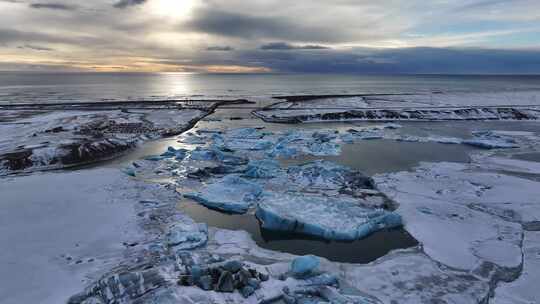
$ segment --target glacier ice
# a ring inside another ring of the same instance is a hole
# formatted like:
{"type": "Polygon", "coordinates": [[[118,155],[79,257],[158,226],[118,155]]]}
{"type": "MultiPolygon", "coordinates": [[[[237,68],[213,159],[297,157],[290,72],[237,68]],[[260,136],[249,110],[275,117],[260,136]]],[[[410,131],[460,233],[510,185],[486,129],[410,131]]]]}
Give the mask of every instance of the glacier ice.
{"type": "Polygon", "coordinates": [[[319,258],[315,256],[311,255],[304,256],[298,257],[292,261],[290,266],[290,270],[293,276],[297,278],[305,278],[314,274],[317,270],[320,264],[319,258]]]}
{"type": "Polygon", "coordinates": [[[478,132],[473,132],[474,138],[462,141],[463,143],[469,145],[485,149],[494,149],[515,148],[519,148],[519,146],[514,139],[508,136],[503,135],[493,131],[476,131],[478,132]]]}
{"type": "Polygon", "coordinates": [[[210,208],[232,213],[245,213],[259,198],[263,191],[262,187],[258,184],[247,180],[236,175],[228,175],[206,186],[198,192],[184,194],[186,197],[191,198],[210,208]]]}
{"type": "Polygon", "coordinates": [[[252,161],[247,165],[247,168],[243,176],[250,178],[272,178],[276,177],[281,173],[281,169],[279,164],[276,160],[265,159],[252,161]]]}
{"type": "Polygon", "coordinates": [[[327,197],[304,193],[288,193],[274,196],[265,196],[259,203],[256,211],[256,215],[264,229],[302,233],[330,240],[350,241],[363,238],[381,229],[398,227],[402,225],[401,217],[395,213],[380,209],[375,209],[362,207],[356,200],[346,196],[339,196],[327,197]]]}
{"type": "Polygon", "coordinates": [[[207,241],[208,237],[208,229],[206,224],[202,223],[189,223],[181,222],[175,224],[169,228],[166,238],[167,245],[177,250],[188,250],[196,248],[205,245],[207,241]]]}
{"type": "Polygon", "coordinates": [[[311,191],[318,189],[324,191],[337,190],[353,192],[362,189],[372,189],[373,185],[372,180],[368,177],[359,172],[328,161],[319,160],[295,166],[291,166],[287,168],[287,178],[290,182],[290,187],[298,190],[307,189],[311,191]]]}

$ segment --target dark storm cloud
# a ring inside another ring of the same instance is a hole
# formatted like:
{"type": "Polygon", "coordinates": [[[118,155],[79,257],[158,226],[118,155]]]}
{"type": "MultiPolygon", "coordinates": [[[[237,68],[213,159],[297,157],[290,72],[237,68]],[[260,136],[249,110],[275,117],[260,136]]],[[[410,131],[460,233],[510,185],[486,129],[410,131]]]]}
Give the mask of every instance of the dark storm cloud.
{"type": "MultiPolygon", "coordinates": [[[[124,8],[132,6],[144,4],[148,0],[121,0],[112,5],[116,8],[124,8]]],[[[181,1],[183,0],[179,0],[177,1],[181,1]]]]}
{"type": "Polygon", "coordinates": [[[262,50],[316,50],[329,49],[328,47],[320,45],[293,45],[289,43],[283,42],[271,42],[273,43],[269,43],[261,45],[260,48],[262,50]]]}
{"type": "Polygon", "coordinates": [[[277,72],[308,73],[364,73],[387,74],[395,73],[456,74],[534,74],[540,73],[540,50],[498,50],[477,48],[473,49],[435,48],[410,48],[386,50],[382,49],[363,49],[359,48],[344,51],[332,50],[325,50],[310,52],[272,52],[257,50],[238,52],[235,57],[224,60],[217,58],[208,58],[200,64],[251,64],[265,67],[277,72]]]}
{"type": "Polygon", "coordinates": [[[234,49],[233,47],[229,46],[211,46],[206,48],[207,51],[233,51],[234,49]]]}
{"type": "Polygon", "coordinates": [[[77,9],[75,6],[65,4],[61,3],[32,3],[28,5],[30,6],[29,7],[36,9],[47,9],[56,10],[73,11],[77,9]]]}
{"type": "MultiPolygon", "coordinates": [[[[349,34],[346,30],[336,31],[329,28],[317,26],[308,26],[299,22],[293,22],[291,18],[281,17],[271,17],[257,16],[227,11],[210,7],[195,9],[192,19],[184,24],[184,28],[197,32],[212,34],[222,36],[249,39],[275,39],[297,41],[336,42],[349,40],[349,34]]],[[[364,38],[360,32],[357,32],[356,38],[360,39],[364,38]]]]}

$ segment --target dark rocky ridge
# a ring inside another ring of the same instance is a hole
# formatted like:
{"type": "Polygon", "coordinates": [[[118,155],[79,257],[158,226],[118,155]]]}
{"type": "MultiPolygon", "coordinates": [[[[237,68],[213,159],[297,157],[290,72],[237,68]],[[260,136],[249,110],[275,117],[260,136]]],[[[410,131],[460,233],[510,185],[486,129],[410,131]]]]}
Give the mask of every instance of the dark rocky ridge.
{"type": "Polygon", "coordinates": [[[242,99],[232,101],[191,101],[187,103],[181,103],[177,101],[132,103],[134,102],[68,104],[4,105],[0,106],[7,111],[0,122],[7,126],[6,137],[13,137],[9,146],[0,147],[0,175],[63,168],[93,163],[114,158],[148,140],[178,135],[190,129],[201,119],[212,113],[218,106],[231,103],[235,104],[248,102],[242,99]],[[20,125],[25,128],[20,134],[10,134],[10,126],[20,125]]]}

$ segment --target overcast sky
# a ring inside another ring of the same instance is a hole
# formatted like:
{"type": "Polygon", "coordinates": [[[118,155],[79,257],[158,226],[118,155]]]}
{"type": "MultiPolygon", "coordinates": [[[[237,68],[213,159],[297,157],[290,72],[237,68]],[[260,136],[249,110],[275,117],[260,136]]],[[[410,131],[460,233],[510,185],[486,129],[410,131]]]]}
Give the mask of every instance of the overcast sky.
{"type": "Polygon", "coordinates": [[[297,0],[293,1],[275,0],[58,0],[52,1],[0,0],[0,70],[60,70],[214,72],[417,73],[540,73],[540,0],[297,0]]]}

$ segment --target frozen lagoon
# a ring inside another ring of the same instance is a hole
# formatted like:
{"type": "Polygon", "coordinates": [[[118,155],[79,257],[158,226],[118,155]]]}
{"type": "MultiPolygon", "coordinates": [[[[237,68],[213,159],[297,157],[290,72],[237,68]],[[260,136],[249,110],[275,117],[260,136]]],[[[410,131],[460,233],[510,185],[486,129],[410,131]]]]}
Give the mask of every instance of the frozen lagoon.
{"type": "MultiPolygon", "coordinates": [[[[156,231],[166,232],[177,222],[193,222],[181,211],[186,211],[173,192],[160,198],[144,197],[144,211],[138,211],[144,221],[128,231],[142,237],[134,242],[129,241],[115,253],[119,267],[107,266],[93,270],[95,274],[85,283],[76,285],[98,286],[92,283],[102,275],[106,277],[122,274],[120,281],[108,280],[95,291],[71,300],[87,298],[87,303],[98,303],[100,291],[111,290],[114,299],[136,300],[148,303],[234,302],[258,303],[262,300],[287,296],[300,299],[309,298],[326,300],[340,298],[355,303],[429,303],[435,300],[448,303],[482,303],[493,293],[497,302],[516,298],[526,303],[535,297],[534,290],[527,286],[528,280],[521,277],[520,265],[530,265],[531,269],[522,272],[528,277],[537,273],[534,261],[527,253],[524,264],[521,258],[521,247],[534,254],[535,248],[520,238],[521,224],[528,230],[524,234],[529,235],[537,220],[532,212],[519,213],[529,207],[521,202],[535,195],[536,183],[530,179],[514,181],[533,191],[512,201],[499,202],[491,199],[498,196],[484,193],[507,193],[503,185],[514,182],[507,178],[505,164],[490,161],[487,169],[493,171],[495,183],[487,180],[479,185],[476,171],[494,155],[504,159],[514,154],[535,153],[538,144],[533,139],[510,135],[518,141],[519,149],[485,151],[469,147],[428,142],[400,142],[391,138],[371,141],[359,141],[358,145],[371,144],[376,151],[382,151],[391,142],[395,142],[398,149],[401,145],[410,145],[410,151],[422,150],[428,145],[457,150],[463,153],[436,154],[434,162],[447,161],[471,163],[466,165],[439,165],[414,168],[423,157],[415,158],[408,153],[391,169],[370,159],[357,162],[355,168],[372,168],[368,174],[383,173],[375,178],[381,189],[399,205],[396,211],[405,217],[405,229],[420,241],[421,247],[393,252],[365,265],[333,262],[322,259],[318,271],[336,276],[340,282],[340,287],[322,284],[305,293],[308,282],[283,276],[288,272],[293,255],[261,249],[252,240],[252,236],[241,231],[231,231],[210,227],[207,244],[193,249],[188,260],[173,248],[161,248],[162,239],[156,231]],[[213,265],[220,260],[238,259],[261,272],[270,275],[270,280],[260,283],[262,288],[255,291],[254,295],[245,299],[238,293],[207,292],[197,287],[176,287],[176,277],[193,275],[192,265],[213,265]],[[471,190],[461,194],[445,183],[433,183],[435,190],[414,187],[412,202],[405,193],[402,197],[394,196],[394,189],[401,193],[409,178],[418,178],[412,182],[415,186],[432,183],[431,178],[439,175],[448,176],[446,180],[470,180],[471,190]],[[425,236],[426,231],[444,231],[447,238],[463,236],[466,232],[451,229],[462,224],[464,220],[471,227],[482,227],[476,233],[452,243],[451,251],[442,245],[437,233],[425,236]],[[477,204],[464,206],[447,201],[449,196],[454,197],[456,202],[474,200],[477,204]],[[413,203],[420,200],[435,201],[426,209],[413,203]],[[123,295],[121,290],[132,290],[130,286],[140,286],[140,291],[123,295]],[[134,285],[139,277],[147,279],[143,285],[134,285]],[[167,208],[172,205],[178,207],[179,213],[167,208]],[[174,259],[176,263],[169,263],[166,259],[174,259]],[[500,208],[501,204],[515,207],[500,208]],[[531,217],[524,220],[522,214],[531,217]],[[468,155],[479,155],[473,159],[468,155]],[[148,229],[137,232],[142,227],[148,229]],[[123,250],[128,250],[127,258],[123,250]]],[[[433,134],[463,138],[478,130],[500,130],[527,129],[538,135],[538,127],[533,124],[511,125],[480,122],[458,127],[465,130],[448,130],[448,126],[428,124],[419,125],[403,125],[397,132],[405,136],[426,137],[433,134]],[[447,131],[438,133],[438,127],[447,131]]],[[[305,128],[331,129],[337,127],[342,131],[355,126],[339,124],[311,126],[305,128]]],[[[228,122],[200,122],[198,128],[215,129],[224,124],[231,126],[228,122]]],[[[260,125],[257,120],[234,122],[241,126],[260,125]]],[[[308,159],[283,160],[282,165],[295,165],[308,159]]],[[[170,141],[157,148],[149,148],[161,153],[169,146],[170,141]]],[[[30,181],[29,177],[13,177],[23,184],[30,181]]],[[[123,183],[129,185],[131,178],[122,175],[123,183]]],[[[513,171],[520,171],[520,164],[512,163],[513,171]]],[[[66,175],[66,186],[75,180],[66,175]]],[[[110,163],[111,170],[118,169],[118,164],[110,163]]],[[[88,275],[88,271],[80,270],[79,275],[88,275]]],[[[166,174],[162,174],[163,180],[171,180],[166,174]]],[[[201,223],[206,215],[194,220],[201,223]]],[[[117,214],[132,213],[128,209],[117,214]]],[[[55,287],[44,284],[46,290],[55,287]]],[[[117,194],[125,191],[118,187],[117,194]]],[[[323,156],[324,159],[340,156],[323,156]]],[[[186,147],[179,143],[177,148],[186,147]]],[[[124,221],[121,216],[116,221],[124,221]]]]}

